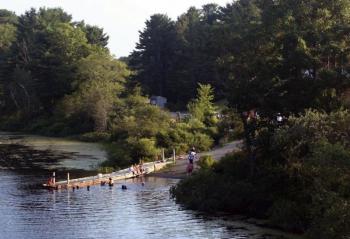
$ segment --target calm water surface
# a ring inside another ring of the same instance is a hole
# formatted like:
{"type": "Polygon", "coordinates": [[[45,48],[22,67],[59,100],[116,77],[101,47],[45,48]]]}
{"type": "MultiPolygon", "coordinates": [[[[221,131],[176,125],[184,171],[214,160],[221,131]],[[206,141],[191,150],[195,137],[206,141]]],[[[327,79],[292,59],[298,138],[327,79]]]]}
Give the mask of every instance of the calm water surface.
{"type": "MultiPolygon", "coordinates": [[[[176,184],[178,180],[150,177],[116,182],[114,187],[92,186],[88,192],[86,188],[73,191],[49,191],[40,187],[47,177],[46,171],[0,169],[0,238],[8,239],[75,238],[157,238],[161,239],[168,238],[233,238],[237,239],[244,238],[277,238],[272,236],[275,232],[260,228],[238,221],[234,221],[224,217],[209,217],[184,209],[170,198],[169,189],[172,185],[176,184]],[[125,183],[129,190],[122,191],[120,186],[125,183]]],[[[67,163],[70,167],[83,164],[81,155],[86,155],[88,150],[74,142],[74,151],[78,156],[73,163],[67,163]],[[79,152],[79,147],[83,149],[79,152]]],[[[98,161],[102,160],[95,155],[104,156],[103,152],[95,152],[93,157],[98,161]]],[[[55,149],[65,148],[55,141],[54,145],[55,149]]],[[[47,142],[42,145],[37,145],[34,147],[47,147],[47,142]]]]}

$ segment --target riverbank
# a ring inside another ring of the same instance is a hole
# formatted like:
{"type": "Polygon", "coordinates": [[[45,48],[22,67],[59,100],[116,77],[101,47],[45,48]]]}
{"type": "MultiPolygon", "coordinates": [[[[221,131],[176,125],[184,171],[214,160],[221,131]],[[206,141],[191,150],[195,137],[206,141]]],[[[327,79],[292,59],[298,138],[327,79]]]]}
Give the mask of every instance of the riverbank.
{"type": "Polygon", "coordinates": [[[350,115],[348,111],[338,111],[327,114],[327,113],[309,110],[304,115],[289,118],[285,125],[278,127],[272,125],[262,126],[254,131],[255,136],[253,149],[239,152],[223,158],[210,168],[205,168],[192,176],[180,181],[171,191],[175,200],[186,208],[210,213],[217,212],[225,212],[235,215],[246,215],[250,217],[268,220],[269,224],[282,230],[305,235],[307,239],[349,238],[350,233],[350,215],[349,178],[350,166],[349,135],[345,134],[349,131],[350,115]]]}
{"type": "MultiPolygon", "coordinates": [[[[154,176],[158,177],[171,178],[182,179],[186,177],[186,169],[188,161],[187,159],[187,155],[182,155],[178,157],[177,157],[175,165],[170,165],[167,167],[158,172],[151,174],[154,176]]],[[[198,153],[197,161],[201,156],[206,155],[211,155],[213,159],[217,161],[219,160],[227,154],[233,152],[237,151],[241,149],[243,144],[242,140],[237,140],[226,144],[222,146],[219,146],[209,151],[205,152],[198,153]]],[[[195,162],[194,167],[195,171],[199,169],[195,162]]]]}
{"type": "MultiPolygon", "coordinates": [[[[259,232],[260,230],[265,232],[267,237],[275,238],[279,238],[298,239],[303,238],[298,234],[293,234],[275,227],[267,220],[258,219],[247,216],[241,215],[224,214],[220,216],[231,218],[228,221],[232,220],[236,222],[241,222],[241,228],[247,229],[251,231],[259,232]]],[[[175,179],[185,179],[187,176],[186,171],[187,163],[188,165],[187,155],[182,155],[177,158],[175,165],[170,165],[163,169],[155,173],[152,173],[152,176],[164,178],[175,179]]],[[[238,140],[226,144],[222,146],[217,147],[210,151],[198,153],[198,159],[202,156],[207,155],[211,155],[214,160],[218,161],[226,155],[230,153],[239,151],[243,145],[243,140],[238,140]]],[[[199,166],[195,164],[194,170],[197,171],[199,170],[199,166]]],[[[255,238],[256,234],[251,234],[249,238],[255,238]]],[[[218,213],[210,214],[211,215],[215,215],[218,213]]]]}

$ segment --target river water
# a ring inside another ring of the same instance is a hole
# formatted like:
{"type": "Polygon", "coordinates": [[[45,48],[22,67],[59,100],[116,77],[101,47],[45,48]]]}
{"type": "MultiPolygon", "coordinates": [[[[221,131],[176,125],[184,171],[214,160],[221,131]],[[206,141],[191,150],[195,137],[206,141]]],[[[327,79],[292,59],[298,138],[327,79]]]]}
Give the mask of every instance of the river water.
{"type": "Polygon", "coordinates": [[[280,233],[270,230],[261,228],[223,216],[208,216],[184,209],[170,198],[169,188],[177,183],[177,180],[154,177],[147,177],[116,182],[114,187],[103,186],[92,186],[89,191],[85,188],[73,191],[69,190],[50,191],[40,187],[52,169],[56,169],[62,177],[67,170],[80,169],[79,174],[91,174],[91,171],[80,171],[84,169],[89,168],[104,160],[105,154],[97,145],[54,139],[40,137],[24,136],[9,138],[9,134],[1,134],[0,139],[1,145],[16,144],[31,145],[40,156],[40,149],[46,151],[48,146],[51,153],[63,154],[55,160],[51,166],[43,163],[44,167],[32,169],[25,167],[18,169],[2,167],[0,171],[0,238],[6,239],[73,238],[203,238],[257,238],[262,239],[279,238],[280,233]],[[128,190],[121,190],[122,183],[128,186],[128,190]],[[73,153],[74,157],[67,153],[73,153]],[[63,158],[66,154],[68,159],[63,158]]]}

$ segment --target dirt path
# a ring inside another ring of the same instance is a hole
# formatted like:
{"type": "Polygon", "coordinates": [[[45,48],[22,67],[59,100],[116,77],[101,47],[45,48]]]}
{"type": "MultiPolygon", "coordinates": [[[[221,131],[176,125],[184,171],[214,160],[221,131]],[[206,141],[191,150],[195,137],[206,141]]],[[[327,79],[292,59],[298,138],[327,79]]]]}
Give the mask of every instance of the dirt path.
{"type": "MultiPolygon", "coordinates": [[[[151,175],[155,176],[171,178],[184,178],[186,175],[186,169],[188,160],[187,159],[187,155],[183,155],[183,156],[178,157],[176,161],[176,164],[160,171],[151,175]]],[[[212,156],[214,160],[219,160],[228,153],[239,150],[240,149],[242,145],[242,140],[237,140],[239,141],[235,141],[228,143],[221,147],[214,148],[213,150],[206,152],[199,153],[196,158],[197,158],[197,160],[203,155],[210,155],[212,156]]],[[[195,162],[194,167],[195,165],[195,170],[199,169],[195,162]]]]}

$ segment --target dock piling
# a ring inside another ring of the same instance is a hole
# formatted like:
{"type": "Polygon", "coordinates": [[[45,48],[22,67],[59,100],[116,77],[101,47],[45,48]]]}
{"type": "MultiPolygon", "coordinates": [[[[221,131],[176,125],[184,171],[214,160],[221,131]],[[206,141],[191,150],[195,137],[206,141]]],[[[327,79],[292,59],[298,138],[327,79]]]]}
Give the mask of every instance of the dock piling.
{"type": "Polygon", "coordinates": [[[176,163],[176,156],[175,147],[173,150],[173,161],[175,165],[176,163]]]}

